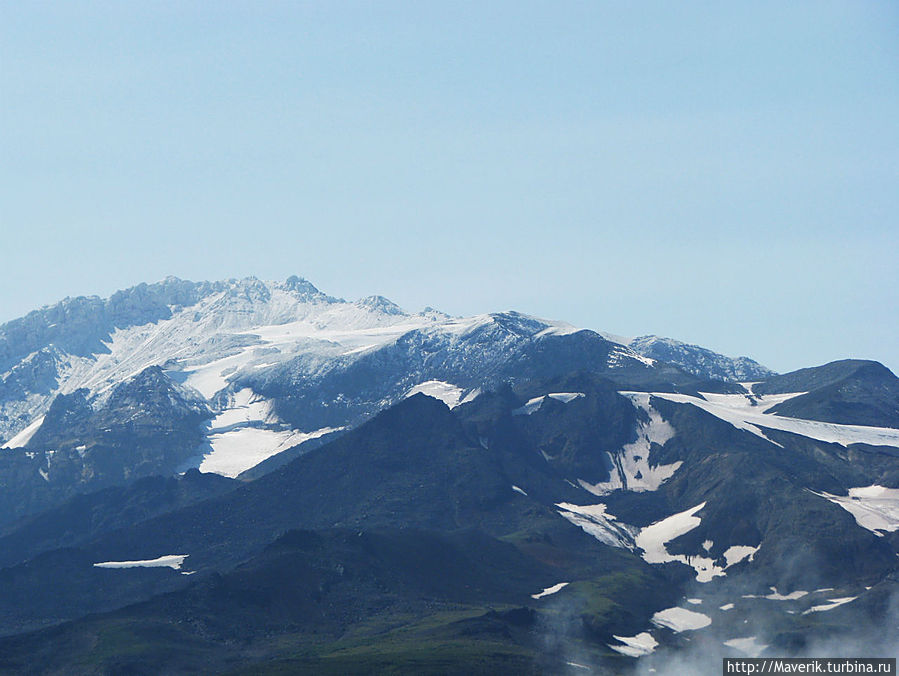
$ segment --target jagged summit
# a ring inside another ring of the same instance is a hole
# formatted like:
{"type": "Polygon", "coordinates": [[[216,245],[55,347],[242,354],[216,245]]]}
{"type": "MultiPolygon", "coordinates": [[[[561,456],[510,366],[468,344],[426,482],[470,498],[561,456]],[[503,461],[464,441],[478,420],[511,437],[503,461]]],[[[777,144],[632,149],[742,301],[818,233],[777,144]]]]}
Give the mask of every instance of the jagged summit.
{"type": "Polygon", "coordinates": [[[557,321],[548,321],[512,310],[469,317],[454,317],[430,308],[412,315],[384,296],[373,295],[351,302],[327,294],[296,274],[283,281],[266,281],[253,277],[199,283],[170,276],[158,282],[139,284],[102,299],[95,296],[68,298],[0,326],[0,438],[8,442],[47,412],[55,396],[84,388],[93,406],[101,405],[118,384],[151,367],[158,367],[173,381],[193,390],[209,401],[228,401],[242,389],[279,402],[277,416],[306,431],[341,427],[398,400],[409,389],[430,381],[449,383],[441,391],[465,393],[512,376],[526,363],[546,370],[546,354],[558,354],[558,365],[588,358],[588,369],[654,368],[655,361],[665,361],[699,377],[726,380],[757,380],[769,371],[749,360],[732,360],[704,349],[657,338],[636,339],[630,346],[608,341],[603,335],[557,321]],[[375,390],[362,375],[376,372],[382,375],[375,390]],[[548,353],[543,346],[556,341],[548,353]]]}
{"type": "Polygon", "coordinates": [[[406,316],[407,314],[401,307],[383,296],[377,295],[373,295],[360,299],[355,303],[357,307],[364,308],[389,315],[406,316]]]}
{"type": "Polygon", "coordinates": [[[306,279],[295,275],[288,277],[284,284],[285,288],[296,293],[312,297],[317,297],[324,296],[321,291],[306,279]]]}
{"type": "Polygon", "coordinates": [[[727,357],[700,346],[654,335],[647,335],[631,339],[626,344],[640,354],[646,357],[673,364],[690,373],[715,379],[736,382],[759,381],[772,377],[776,373],[754,360],[744,356],[733,358],[727,357]]]}

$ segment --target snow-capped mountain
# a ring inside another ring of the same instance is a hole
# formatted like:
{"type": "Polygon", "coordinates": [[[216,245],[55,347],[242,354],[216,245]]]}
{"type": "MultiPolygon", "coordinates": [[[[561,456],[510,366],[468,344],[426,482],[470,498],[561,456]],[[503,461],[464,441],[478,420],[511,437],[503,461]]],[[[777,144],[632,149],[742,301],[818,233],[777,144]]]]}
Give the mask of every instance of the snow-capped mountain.
{"type": "MultiPolygon", "coordinates": [[[[479,389],[533,375],[528,369],[539,350],[557,350],[559,361],[550,368],[651,369],[656,362],[632,349],[561,322],[542,320],[512,312],[457,318],[429,309],[410,315],[386,298],[374,296],[351,302],[325,295],[304,279],[293,277],[281,283],[252,279],[194,283],[173,278],[119,292],[108,299],[70,298],[0,327],[0,434],[9,448],[30,445],[56,397],[80,392],[93,410],[102,410],[115,389],[153,367],[160,367],[164,376],[193,394],[187,397],[205,400],[214,416],[208,423],[206,447],[198,447],[194,465],[233,476],[286,447],[351,425],[409,394],[422,391],[454,404],[472,397],[479,389]],[[241,460],[242,449],[254,448],[241,460]]],[[[729,363],[726,357],[714,355],[716,364],[729,363]]],[[[184,457],[181,469],[192,464],[184,457]]],[[[699,367],[689,370],[705,375],[699,367]]]]}
{"type": "Polygon", "coordinates": [[[627,340],[625,344],[639,354],[646,357],[676,365],[688,372],[704,378],[737,382],[749,382],[765,380],[776,373],[747,357],[729,358],[702,347],[652,335],[648,335],[627,340]]]}
{"type": "Polygon", "coordinates": [[[434,670],[468,672],[473,660],[487,660],[493,670],[555,673],[600,663],[621,674],[638,657],[651,669],[699,644],[716,655],[794,654],[821,632],[862,637],[865,627],[888,625],[899,565],[899,378],[877,362],[846,360],[777,376],[749,359],[730,359],[701,348],[652,337],[629,340],[509,311],[460,319],[429,309],[413,315],[377,295],[353,302],[330,297],[298,277],[279,284],[250,279],[198,284],[172,279],[98,299],[70,299],[0,327],[0,408],[9,440],[0,453],[0,634],[21,634],[0,642],[0,670],[23,672],[38,654],[50,673],[86,663],[113,669],[216,671],[304,654],[299,671],[377,672],[385,650],[419,666],[418,645],[462,661],[434,664],[434,670]],[[22,635],[70,619],[66,626],[22,635]]]}

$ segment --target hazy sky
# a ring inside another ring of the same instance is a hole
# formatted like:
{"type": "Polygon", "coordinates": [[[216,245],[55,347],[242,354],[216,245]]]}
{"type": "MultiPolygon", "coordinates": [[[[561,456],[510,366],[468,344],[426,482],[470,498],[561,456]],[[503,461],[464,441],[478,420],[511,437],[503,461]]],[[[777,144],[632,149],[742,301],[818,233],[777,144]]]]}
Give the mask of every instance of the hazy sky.
{"type": "Polygon", "coordinates": [[[101,294],[171,274],[190,279],[305,276],[327,293],[352,298],[380,292],[412,311],[429,304],[456,315],[513,309],[625,335],[660,333],[732,354],[747,354],[780,371],[852,356],[878,359],[899,372],[899,5],[895,2],[520,2],[23,2],[0,0],[0,322],[68,295],[101,294]]]}

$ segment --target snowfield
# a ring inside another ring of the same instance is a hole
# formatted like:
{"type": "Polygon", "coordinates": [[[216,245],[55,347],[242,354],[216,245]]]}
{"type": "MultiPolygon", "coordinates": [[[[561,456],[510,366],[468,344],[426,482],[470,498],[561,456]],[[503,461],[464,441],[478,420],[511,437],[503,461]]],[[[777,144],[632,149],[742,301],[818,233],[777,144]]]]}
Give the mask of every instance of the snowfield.
{"type": "MultiPolygon", "coordinates": [[[[779,416],[766,411],[781,402],[806,393],[795,393],[763,396],[757,395],[701,393],[701,398],[686,394],[652,393],[651,396],[679,403],[691,404],[729,423],[739,429],[745,430],[774,443],[765,434],[763,428],[784,431],[829,443],[834,443],[846,446],[857,443],[881,446],[899,447],[899,429],[837,424],[779,416]]],[[[639,393],[621,392],[629,396],[639,393]]]]}
{"type": "Polygon", "coordinates": [[[266,459],[291,447],[336,431],[342,428],[324,428],[308,432],[292,429],[280,422],[274,413],[272,403],[256,394],[249,388],[244,388],[228,397],[228,406],[208,424],[205,444],[199,449],[200,461],[187,464],[199,468],[201,472],[214,473],[233,478],[266,459]]]}
{"type": "Polygon", "coordinates": [[[850,488],[847,496],[838,496],[823,492],[810,491],[816,495],[823,497],[845,509],[854,517],[858,525],[882,537],[885,532],[893,532],[899,529],[899,489],[893,489],[875,485],[864,487],[850,488]]]}
{"type": "MultiPolygon", "coordinates": [[[[518,313],[483,314],[459,319],[430,309],[416,314],[406,313],[386,299],[375,296],[351,302],[325,295],[303,280],[264,282],[250,278],[195,285],[191,305],[168,304],[168,316],[137,325],[124,324],[112,329],[92,353],[80,356],[51,347],[57,375],[49,392],[0,404],[0,432],[9,439],[6,446],[20,446],[28,441],[56,394],[69,394],[82,387],[88,391],[88,399],[95,408],[106,402],[114,387],[153,366],[160,366],[169,378],[188,389],[197,400],[216,401],[221,393],[245,387],[247,382],[285,371],[293,378],[308,373],[313,376],[337,363],[348,364],[369,352],[390,346],[413,332],[421,333],[421,339],[451,349],[479,330],[512,322],[524,341],[529,330],[533,339],[554,335],[568,335],[583,330],[562,322],[546,321],[518,313]]],[[[213,424],[213,446],[218,455],[231,455],[241,448],[260,445],[264,449],[254,455],[256,461],[302,440],[287,433],[316,434],[315,430],[279,430],[277,435],[248,432],[226,435],[226,421],[218,418],[213,424]]],[[[451,382],[424,379],[406,391],[407,396],[421,391],[454,406],[470,401],[479,393],[475,388],[466,392],[451,382]]],[[[228,460],[223,470],[218,459],[208,460],[204,468],[234,475],[243,465],[228,460]]],[[[38,352],[22,358],[14,368],[30,362],[38,352]]],[[[569,402],[568,393],[553,393],[551,397],[569,402]]],[[[503,354],[504,346],[497,345],[495,359],[503,354]]],[[[167,314],[158,308],[148,317],[167,314]]],[[[1,382],[13,371],[0,374],[1,382]]],[[[226,413],[215,403],[212,410],[226,413]]],[[[135,312],[135,321],[140,321],[141,313],[135,312]]]]}
{"type": "Polygon", "coordinates": [[[263,461],[289,448],[338,430],[342,428],[324,428],[307,433],[292,430],[280,431],[247,427],[227,431],[219,434],[213,432],[207,437],[211,451],[204,455],[198,467],[201,472],[218,474],[233,478],[263,461]]]}
{"type": "Polygon", "coordinates": [[[651,622],[657,626],[670,629],[676,633],[686,631],[697,630],[709,626],[712,622],[708,616],[698,612],[677,607],[674,607],[657,612],[653,615],[651,622]]]}
{"type": "MultiPolygon", "coordinates": [[[[728,568],[744,560],[752,561],[760,546],[734,545],[723,552],[724,566],[720,565],[718,560],[702,555],[670,554],[667,549],[666,544],[701,525],[701,518],[695,515],[707,505],[703,502],[689,509],[662,519],[641,529],[622,522],[609,512],[606,504],[576,505],[569,503],[556,503],[561,516],[605,544],[640,552],[642,558],[649,564],[662,564],[672,562],[680,562],[693,568],[698,582],[705,583],[716,577],[725,576],[728,568]]],[[[706,551],[711,548],[711,543],[706,541],[706,551]]],[[[699,600],[689,599],[691,603],[699,600]]]]}

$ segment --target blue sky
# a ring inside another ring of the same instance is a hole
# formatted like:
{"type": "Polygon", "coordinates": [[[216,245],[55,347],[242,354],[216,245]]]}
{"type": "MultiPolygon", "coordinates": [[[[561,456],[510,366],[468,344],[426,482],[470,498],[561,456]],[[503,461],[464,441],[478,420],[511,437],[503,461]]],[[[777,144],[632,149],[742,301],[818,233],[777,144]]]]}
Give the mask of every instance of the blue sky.
{"type": "Polygon", "coordinates": [[[190,279],[305,276],[330,294],[353,298],[379,292],[413,311],[428,304],[458,315],[512,308],[624,335],[656,333],[755,358],[780,371],[852,356],[878,359],[899,371],[899,5],[893,2],[316,2],[0,3],[0,234],[3,244],[1,322],[68,295],[99,294],[171,274],[190,279]]]}

